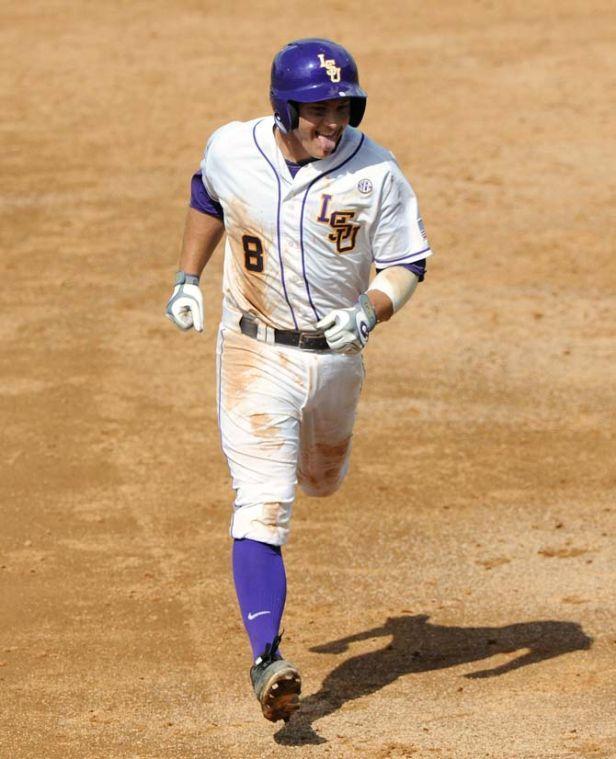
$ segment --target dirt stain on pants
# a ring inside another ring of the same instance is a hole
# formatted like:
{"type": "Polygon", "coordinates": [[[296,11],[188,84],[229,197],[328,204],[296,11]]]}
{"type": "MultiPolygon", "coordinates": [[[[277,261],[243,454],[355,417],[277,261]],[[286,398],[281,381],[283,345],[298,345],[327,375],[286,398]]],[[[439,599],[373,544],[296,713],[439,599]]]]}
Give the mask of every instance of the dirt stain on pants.
{"type": "Polygon", "coordinates": [[[306,494],[319,497],[329,495],[336,491],[342,482],[348,463],[350,449],[351,435],[336,444],[320,442],[300,451],[300,458],[298,476],[299,483],[306,494]]]}

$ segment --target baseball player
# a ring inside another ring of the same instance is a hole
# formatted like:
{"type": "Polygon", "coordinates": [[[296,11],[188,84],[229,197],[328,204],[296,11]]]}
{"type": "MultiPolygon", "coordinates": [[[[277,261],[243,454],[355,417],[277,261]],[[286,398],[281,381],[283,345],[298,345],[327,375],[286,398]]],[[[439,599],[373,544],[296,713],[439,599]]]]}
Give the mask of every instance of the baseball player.
{"type": "Polygon", "coordinates": [[[359,84],[357,66],[348,51],[332,41],[310,38],[289,43],[273,58],[270,95],[273,115],[246,122],[232,122],[216,130],[207,143],[199,172],[194,174],[179,267],[166,315],[181,329],[203,331],[204,315],[198,278],[225,232],[223,310],[217,345],[218,422],[235,494],[230,530],[233,541],[233,573],[240,609],[253,651],[251,683],[267,720],[287,720],[298,707],[302,680],[296,667],[281,655],[279,630],[286,596],[286,580],[281,548],[287,542],[297,482],[310,496],[326,496],[337,490],[347,472],[355,414],[364,375],[362,353],[374,328],[405,305],[424,276],[425,261],[431,254],[414,193],[391,153],[358,131],[366,106],[366,94],[359,84]],[[371,265],[377,272],[370,284],[371,265]]]}

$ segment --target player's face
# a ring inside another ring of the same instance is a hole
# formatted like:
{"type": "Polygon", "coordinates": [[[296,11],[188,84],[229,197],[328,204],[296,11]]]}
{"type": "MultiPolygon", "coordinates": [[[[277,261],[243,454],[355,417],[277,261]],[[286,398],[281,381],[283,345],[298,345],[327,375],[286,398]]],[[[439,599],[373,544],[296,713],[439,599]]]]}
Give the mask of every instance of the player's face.
{"type": "Polygon", "coordinates": [[[349,124],[350,116],[350,100],[345,98],[322,101],[314,103],[299,103],[299,124],[293,133],[305,153],[312,158],[321,159],[330,155],[335,149],[344,129],[349,124]]]}

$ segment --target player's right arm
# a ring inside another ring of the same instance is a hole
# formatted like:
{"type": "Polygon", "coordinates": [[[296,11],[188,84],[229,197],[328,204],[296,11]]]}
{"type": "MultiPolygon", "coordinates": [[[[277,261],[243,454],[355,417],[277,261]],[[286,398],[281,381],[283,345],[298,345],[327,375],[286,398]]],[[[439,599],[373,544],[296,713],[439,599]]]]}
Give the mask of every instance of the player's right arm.
{"type": "Polygon", "coordinates": [[[221,218],[201,212],[190,206],[187,213],[185,224],[179,264],[179,270],[199,277],[212,255],[224,232],[224,223],[221,218]]]}
{"type": "Polygon", "coordinates": [[[211,185],[206,178],[210,149],[216,135],[208,142],[200,170],[194,174],[191,180],[190,206],[187,212],[179,263],[179,270],[176,275],[174,291],[167,304],[166,315],[180,329],[186,331],[192,327],[199,332],[203,331],[204,316],[202,295],[199,286],[199,280],[202,272],[220,241],[224,231],[224,212],[211,185]]]}
{"type": "Polygon", "coordinates": [[[199,286],[199,279],[203,270],[220,241],[224,231],[224,222],[220,217],[205,213],[190,207],[187,213],[179,264],[179,270],[176,276],[174,291],[167,304],[166,315],[179,329],[186,331],[192,327],[199,332],[203,331],[204,316],[202,295],[199,286]]]}

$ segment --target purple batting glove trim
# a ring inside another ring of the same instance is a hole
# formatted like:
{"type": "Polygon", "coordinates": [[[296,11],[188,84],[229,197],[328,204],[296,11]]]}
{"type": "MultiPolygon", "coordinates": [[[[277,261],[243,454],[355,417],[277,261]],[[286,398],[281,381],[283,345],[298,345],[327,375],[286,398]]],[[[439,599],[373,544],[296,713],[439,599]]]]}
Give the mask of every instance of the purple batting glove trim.
{"type": "Polygon", "coordinates": [[[190,207],[198,211],[218,218],[224,221],[224,213],[221,204],[211,198],[208,193],[204,185],[202,177],[202,171],[200,170],[193,175],[191,182],[191,188],[190,207]]]}
{"type": "MultiPolygon", "coordinates": [[[[403,264],[396,264],[410,271],[415,274],[418,278],[419,282],[422,282],[424,280],[426,271],[426,259],[422,259],[413,263],[403,264]]],[[[376,269],[377,274],[384,270],[381,267],[376,269]]]]}

